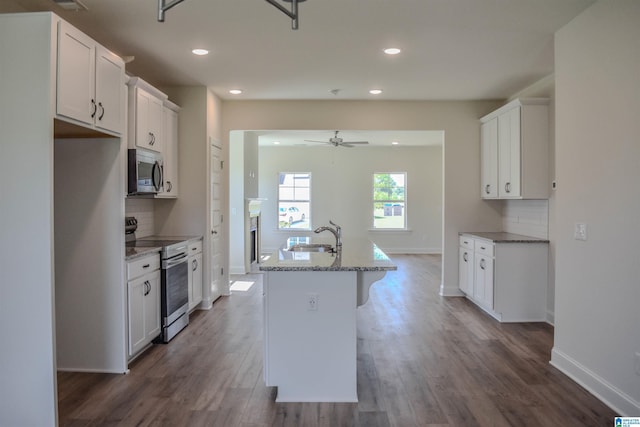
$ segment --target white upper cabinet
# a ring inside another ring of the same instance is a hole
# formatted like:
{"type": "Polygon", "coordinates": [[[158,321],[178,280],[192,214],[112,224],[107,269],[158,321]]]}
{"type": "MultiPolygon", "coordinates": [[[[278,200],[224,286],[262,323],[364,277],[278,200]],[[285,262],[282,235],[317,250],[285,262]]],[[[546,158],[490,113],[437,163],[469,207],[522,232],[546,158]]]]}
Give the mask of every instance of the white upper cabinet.
{"type": "Polygon", "coordinates": [[[481,125],[481,193],[483,198],[498,198],[498,119],[495,118],[481,125]]]}
{"type": "Polygon", "coordinates": [[[549,197],[549,125],[548,98],[533,98],[531,99],[517,99],[481,119],[481,197],[489,199],[545,199],[549,197]]]}
{"type": "Polygon", "coordinates": [[[138,77],[134,77],[129,80],[128,85],[130,86],[129,95],[129,142],[130,148],[142,148],[162,153],[164,149],[163,124],[163,103],[168,97],[138,77]]]}
{"type": "Polygon", "coordinates": [[[122,114],[124,106],[120,88],[124,82],[124,62],[117,56],[65,21],[61,21],[58,25],[57,80],[56,113],[60,118],[69,119],[73,122],[79,122],[87,127],[100,129],[118,135],[122,134],[122,114]]]}
{"type": "Polygon", "coordinates": [[[178,117],[179,107],[168,100],[164,102],[163,113],[163,140],[164,144],[163,155],[163,175],[164,179],[163,192],[159,194],[155,197],[174,198],[178,197],[178,117]]]}

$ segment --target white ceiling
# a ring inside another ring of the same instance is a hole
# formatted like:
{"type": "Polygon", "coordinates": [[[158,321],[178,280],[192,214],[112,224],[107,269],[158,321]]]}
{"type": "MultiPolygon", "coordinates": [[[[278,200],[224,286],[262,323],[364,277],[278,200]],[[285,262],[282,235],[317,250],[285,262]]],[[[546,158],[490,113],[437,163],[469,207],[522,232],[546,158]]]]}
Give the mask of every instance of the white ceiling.
{"type": "Polygon", "coordinates": [[[264,0],[186,0],[167,12],[164,24],[157,22],[157,0],[81,0],[90,10],[79,12],[64,11],[51,0],[0,0],[0,12],[52,10],[121,56],[135,56],[126,70],[156,85],[206,85],[223,99],[373,99],[396,100],[463,100],[504,99],[553,72],[553,33],[591,4],[595,0],[308,0],[299,4],[300,30],[292,31],[290,19],[264,0]],[[211,50],[207,57],[196,57],[189,51],[197,46],[211,50]],[[382,54],[382,48],[394,46],[404,51],[393,57],[382,54]],[[227,93],[231,88],[241,88],[245,93],[235,97],[227,93]],[[367,91],[373,87],[385,90],[381,95],[371,96],[367,91]],[[340,88],[337,96],[329,92],[340,88]]]}

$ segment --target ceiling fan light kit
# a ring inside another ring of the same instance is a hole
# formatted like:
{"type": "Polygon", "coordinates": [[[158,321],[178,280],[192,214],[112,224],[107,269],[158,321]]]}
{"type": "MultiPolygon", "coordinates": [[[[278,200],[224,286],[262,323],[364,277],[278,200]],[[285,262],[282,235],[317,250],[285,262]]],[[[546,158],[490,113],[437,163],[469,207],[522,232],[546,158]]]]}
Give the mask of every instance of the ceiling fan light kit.
{"type": "Polygon", "coordinates": [[[356,145],[364,145],[368,144],[368,141],[345,141],[338,136],[339,131],[336,130],[333,137],[332,137],[327,141],[309,140],[305,140],[306,142],[310,142],[327,144],[332,145],[335,147],[340,147],[338,146],[352,148],[356,145]]]}
{"type": "MultiPolygon", "coordinates": [[[[292,22],[292,30],[297,30],[299,26],[298,23],[298,4],[307,0],[283,0],[284,2],[291,3],[291,11],[288,10],[275,0],[266,0],[266,1],[291,18],[292,22]]],[[[158,22],[165,22],[165,12],[184,1],[185,0],[172,0],[168,2],[165,0],[158,0],[158,16],[157,18],[158,22]]],[[[73,0],[53,0],[57,2],[73,3],[73,0]]]]}

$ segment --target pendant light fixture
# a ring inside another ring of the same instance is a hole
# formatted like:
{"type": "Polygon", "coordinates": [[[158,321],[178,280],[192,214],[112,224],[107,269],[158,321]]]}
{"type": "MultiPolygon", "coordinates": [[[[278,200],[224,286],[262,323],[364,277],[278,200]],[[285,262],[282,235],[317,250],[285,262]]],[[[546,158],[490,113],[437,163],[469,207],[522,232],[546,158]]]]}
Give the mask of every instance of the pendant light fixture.
{"type": "MultiPolygon", "coordinates": [[[[266,1],[291,18],[292,22],[292,30],[298,30],[298,4],[307,0],[281,0],[291,4],[291,9],[290,11],[275,0],[266,0],[266,1]]],[[[165,12],[184,1],[185,0],[158,0],[158,22],[164,22],[165,12]]]]}

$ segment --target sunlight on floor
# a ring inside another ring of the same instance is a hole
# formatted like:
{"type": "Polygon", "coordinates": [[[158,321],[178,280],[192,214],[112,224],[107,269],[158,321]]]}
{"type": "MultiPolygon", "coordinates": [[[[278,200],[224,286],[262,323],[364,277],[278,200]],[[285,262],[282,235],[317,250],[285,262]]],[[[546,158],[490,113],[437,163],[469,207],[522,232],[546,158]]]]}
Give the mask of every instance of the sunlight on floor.
{"type": "Polygon", "coordinates": [[[232,280],[231,282],[230,280],[230,290],[233,291],[245,292],[249,290],[256,283],[253,281],[245,281],[235,280],[237,281],[232,280]]]}

